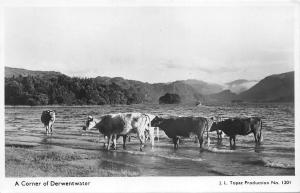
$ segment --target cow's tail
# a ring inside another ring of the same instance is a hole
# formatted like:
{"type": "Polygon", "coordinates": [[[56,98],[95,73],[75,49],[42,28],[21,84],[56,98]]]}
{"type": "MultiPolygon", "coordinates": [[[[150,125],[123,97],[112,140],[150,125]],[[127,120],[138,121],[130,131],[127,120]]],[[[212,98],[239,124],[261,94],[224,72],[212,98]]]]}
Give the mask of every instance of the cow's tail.
{"type": "Polygon", "coordinates": [[[262,131],[262,120],[260,121],[260,125],[259,138],[259,139],[260,144],[263,140],[262,131]]]}

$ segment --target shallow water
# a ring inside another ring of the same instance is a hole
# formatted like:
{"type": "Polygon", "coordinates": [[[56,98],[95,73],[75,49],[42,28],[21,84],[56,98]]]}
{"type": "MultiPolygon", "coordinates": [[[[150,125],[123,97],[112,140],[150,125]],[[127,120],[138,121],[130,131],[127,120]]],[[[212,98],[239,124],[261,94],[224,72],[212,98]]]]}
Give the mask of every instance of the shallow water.
{"type": "Polygon", "coordinates": [[[32,147],[45,150],[54,148],[75,150],[78,149],[99,152],[100,156],[125,166],[138,168],[142,176],[167,176],[232,175],[252,175],[256,176],[269,175],[294,175],[295,162],[294,157],[295,152],[294,119],[294,108],[292,104],[237,104],[235,105],[204,106],[174,105],[128,105],[73,107],[62,106],[54,107],[5,107],[5,140],[6,146],[32,147]],[[122,150],[122,138],[118,139],[118,150],[106,152],[103,148],[103,136],[97,131],[83,132],[82,127],[88,114],[98,118],[103,114],[119,112],[143,112],[158,115],[197,116],[209,117],[218,115],[226,118],[240,116],[258,116],[262,118],[263,122],[263,135],[264,139],[263,144],[258,147],[255,146],[253,135],[243,136],[237,136],[236,149],[230,150],[228,136],[223,139],[222,144],[217,144],[216,133],[210,133],[211,143],[209,147],[205,146],[202,152],[199,151],[199,145],[192,139],[183,139],[178,150],[174,150],[172,141],[160,130],[160,141],[155,141],[155,147],[152,149],[149,141],[143,152],[139,152],[139,145],[138,140],[134,139],[130,142],[127,142],[127,150],[122,150]],[[49,108],[57,111],[57,116],[52,136],[46,136],[44,127],[40,120],[41,112],[49,108]]]}

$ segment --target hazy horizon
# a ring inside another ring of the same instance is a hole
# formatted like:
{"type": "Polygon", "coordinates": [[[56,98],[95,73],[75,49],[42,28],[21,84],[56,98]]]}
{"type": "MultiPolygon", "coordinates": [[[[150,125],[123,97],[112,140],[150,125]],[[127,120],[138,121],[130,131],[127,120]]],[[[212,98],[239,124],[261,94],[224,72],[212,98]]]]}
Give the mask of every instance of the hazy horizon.
{"type": "MultiPolygon", "coordinates": [[[[22,67],[18,67],[4,66],[7,67],[12,68],[16,68],[33,71],[52,71],[61,73],[70,77],[83,78],[93,78],[100,77],[117,78],[123,78],[128,80],[132,80],[139,81],[147,83],[151,83],[150,82],[142,81],[141,80],[129,79],[125,77],[117,76],[110,77],[108,76],[100,76],[102,75],[96,76],[72,76],[68,75],[65,73],[60,71],[52,70],[40,70],[30,69],[26,69],[22,67]]],[[[181,79],[165,82],[153,82],[150,84],[161,83],[169,83],[177,81],[195,80],[199,81],[203,81],[207,83],[216,84],[223,85],[221,84],[225,85],[232,82],[239,80],[245,80],[249,82],[259,82],[261,79],[245,79],[247,78],[234,79],[234,80],[222,83],[212,82],[207,81],[199,79],[191,78],[187,78],[189,79],[181,79]]],[[[294,70],[290,71],[278,73],[275,74],[280,74],[286,73],[293,72],[294,72],[294,70]]],[[[263,79],[264,78],[271,75],[275,75],[273,74],[269,74],[262,78],[263,79]]]]}
{"type": "Polygon", "coordinates": [[[57,71],[69,76],[84,77],[94,77],[98,76],[117,77],[151,83],[168,82],[179,80],[195,79],[211,83],[224,84],[238,79],[259,80],[271,74],[278,74],[294,70],[294,8],[288,4],[284,6],[275,6],[271,4],[263,6],[243,6],[239,4],[232,6],[203,6],[191,7],[187,6],[169,7],[124,7],[120,6],[96,7],[13,7],[5,8],[4,20],[5,44],[5,65],[14,68],[22,68],[30,70],[57,71]]]}

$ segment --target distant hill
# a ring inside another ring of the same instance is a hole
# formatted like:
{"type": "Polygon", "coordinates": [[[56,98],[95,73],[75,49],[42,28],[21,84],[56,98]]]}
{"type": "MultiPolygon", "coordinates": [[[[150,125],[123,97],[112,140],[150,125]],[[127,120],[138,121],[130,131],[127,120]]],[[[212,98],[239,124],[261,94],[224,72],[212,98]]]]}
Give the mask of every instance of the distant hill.
{"type": "Polygon", "coordinates": [[[156,100],[161,96],[167,93],[172,93],[177,94],[180,96],[182,104],[183,103],[194,103],[198,101],[204,101],[204,96],[201,94],[195,89],[189,85],[181,81],[174,81],[176,82],[168,83],[169,84],[164,83],[160,83],[152,84],[153,94],[157,99],[156,100]]]}
{"type": "Polygon", "coordinates": [[[205,96],[207,102],[230,102],[234,101],[255,102],[294,102],[294,72],[288,72],[286,73],[278,74],[269,76],[263,79],[245,91],[244,91],[239,94],[232,92],[233,85],[240,85],[247,84],[251,81],[243,79],[238,80],[228,83],[230,89],[225,90],[218,93],[213,94],[205,96]]]}
{"type": "Polygon", "coordinates": [[[229,90],[225,90],[221,91],[221,92],[209,95],[206,96],[206,101],[209,102],[230,102],[237,99],[238,95],[234,93],[229,90]]]}
{"type": "Polygon", "coordinates": [[[285,73],[268,76],[260,81],[255,85],[246,91],[240,93],[239,98],[246,101],[257,102],[293,102],[294,100],[294,72],[289,72],[285,73]]]}
{"type": "Polygon", "coordinates": [[[118,85],[119,86],[124,89],[131,89],[135,91],[135,92],[142,93],[143,97],[145,98],[145,102],[150,102],[157,103],[157,102],[161,96],[165,95],[167,93],[175,93],[179,95],[181,99],[182,102],[186,103],[190,103],[195,102],[199,100],[204,100],[204,97],[195,89],[191,86],[187,84],[186,84],[182,81],[177,81],[169,83],[156,83],[152,84],[139,81],[132,80],[128,80],[121,77],[110,78],[108,77],[96,77],[95,80],[99,83],[108,85],[113,83],[118,85]]]}
{"type": "Polygon", "coordinates": [[[60,75],[64,75],[62,73],[54,71],[35,71],[23,69],[19,68],[5,67],[5,77],[9,78],[15,76],[15,77],[20,76],[26,77],[27,76],[36,76],[52,78],[50,77],[56,77],[60,75]]]}
{"type": "MultiPolygon", "coordinates": [[[[56,85],[55,91],[59,88],[59,91],[56,91],[60,95],[60,99],[49,99],[53,96],[48,96],[49,101],[60,101],[63,105],[64,101],[62,98],[68,99],[68,104],[72,103],[77,104],[105,104],[118,103],[118,101],[122,101],[122,103],[158,103],[160,97],[168,93],[173,93],[179,95],[182,103],[193,103],[197,101],[203,101],[204,99],[203,95],[201,94],[191,86],[181,81],[177,81],[169,83],[158,83],[152,84],[139,81],[125,79],[121,77],[116,77],[112,78],[99,76],[95,78],[84,79],[76,78],[72,78],[58,72],[48,71],[32,71],[30,70],[5,67],[5,78],[10,78],[6,88],[13,88],[18,90],[16,92],[22,92],[27,93],[26,89],[29,88],[32,93],[30,96],[33,103],[35,94],[39,95],[39,93],[34,93],[34,87],[39,87],[39,90],[43,90],[43,99],[41,99],[43,104],[48,104],[45,95],[50,95],[46,91],[52,84],[56,85]],[[119,92],[118,100],[114,100],[108,96],[113,94],[109,90],[116,87],[116,92],[119,92]],[[47,85],[44,89],[40,88],[42,83],[38,85],[34,85],[34,83],[42,82],[47,85]],[[81,91],[77,91],[78,87],[85,85],[85,89],[92,93],[88,93],[81,88],[81,91]],[[30,79],[22,80],[18,77],[31,77],[30,79]],[[51,78],[58,79],[53,81],[49,83],[51,78]],[[12,81],[17,78],[17,83],[12,81]],[[29,85],[23,85],[24,81],[29,85]],[[97,87],[91,90],[91,87],[97,87]],[[60,93],[69,93],[64,95],[60,93]],[[69,95],[73,97],[65,97],[69,95]],[[88,98],[92,96],[92,100],[88,98]],[[63,85],[57,85],[59,83],[63,85]],[[101,90],[96,91],[97,89],[101,90]]],[[[30,95],[22,96],[23,102],[30,95]]],[[[22,101],[16,99],[15,101],[22,101]]],[[[10,103],[14,103],[11,100],[10,103]]]]}
{"type": "Polygon", "coordinates": [[[182,82],[189,85],[195,89],[198,92],[204,95],[208,95],[210,94],[217,93],[223,90],[223,86],[219,85],[220,84],[209,83],[199,80],[191,79],[187,79],[189,80],[183,80],[182,82]]]}
{"type": "Polygon", "coordinates": [[[257,83],[259,82],[255,80],[237,79],[239,80],[237,80],[230,82],[229,82],[225,84],[226,88],[230,90],[234,93],[238,94],[242,92],[247,90],[257,83]]]}
{"type": "MultiPolygon", "coordinates": [[[[294,98],[294,72],[290,72],[276,75],[269,76],[260,81],[249,89],[239,94],[234,93],[231,89],[223,90],[221,85],[208,83],[193,79],[176,81],[168,83],[156,83],[152,84],[134,80],[128,80],[121,77],[116,77],[112,78],[108,77],[84,78],[69,77],[59,72],[51,71],[34,71],[23,69],[5,67],[5,104],[36,104],[40,105],[49,104],[121,104],[144,103],[158,103],[160,97],[168,93],[178,94],[182,103],[194,103],[198,102],[202,103],[209,102],[229,102],[234,100],[238,100],[253,102],[293,102],[294,98]]],[[[247,84],[252,81],[241,79],[226,84],[229,86],[247,84]]]]}

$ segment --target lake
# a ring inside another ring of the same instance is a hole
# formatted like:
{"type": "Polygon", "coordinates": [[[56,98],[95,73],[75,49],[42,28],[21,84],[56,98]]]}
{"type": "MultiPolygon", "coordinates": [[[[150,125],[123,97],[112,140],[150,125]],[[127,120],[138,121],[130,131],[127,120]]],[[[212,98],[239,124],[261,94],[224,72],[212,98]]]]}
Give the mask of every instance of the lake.
{"type": "Polygon", "coordinates": [[[47,151],[52,149],[90,151],[96,152],[104,159],[116,162],[122,165],[138,168],[141,176],[194,176],[225,175],[258,176],[295,175],[295,145],[294,104],[237,104],[205,106],[179,105],[161,105],[155,104],[147,105],[135,105],[75,106],[28,107],[16,106],[5,106],[5,142],[6,146],[29,148],[39,151],[47,151]],[[204,151],[200,152],[198,144],[194,142],[193,138],[183,139],[178,149],[174,151],[172,141],[160,129],[160,140],[155,142],[155,148],[151,148],[150,142],[147,143],[143,152],[139,152],[139,141],[135,138],[127,144],[127,150],[122,150],[122,137],[118,141],[117,150],[106,151],[103,147],[104,137],[96,131],[84,132],[82,127],[88,115],[92,115],[97,118],[105,114],[121,112],[138,112],[151,113],[156,115],[199,116],[207,117],[220,116],[224,118],[246,116],[258,116],[262,118],[263,124],[263,142],[259,147],[255,146],[253,134],[246,136],[237,136],[236,149],[230,150],[228,136],[223,137],[222,144],[218,144],[216,133],[210,133],[211,142],[210,147],[204,146],[204,151]],[[47,109],[56,110],[57,115],[52,136],[46,136],[44,127],[40,120],[41,112],[47,109]]]}

